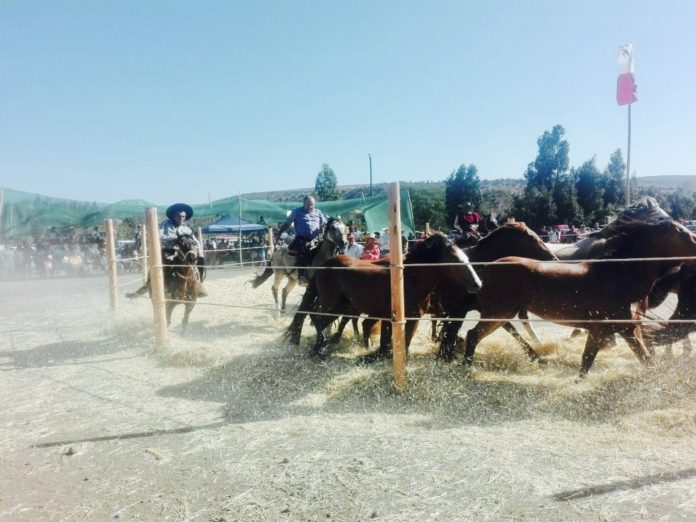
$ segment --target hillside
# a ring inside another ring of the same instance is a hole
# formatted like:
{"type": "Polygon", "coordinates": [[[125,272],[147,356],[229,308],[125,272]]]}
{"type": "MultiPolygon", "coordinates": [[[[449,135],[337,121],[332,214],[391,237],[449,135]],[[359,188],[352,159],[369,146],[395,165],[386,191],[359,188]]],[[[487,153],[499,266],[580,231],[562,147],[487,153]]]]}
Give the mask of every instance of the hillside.
{"type": "Polygon", "coordinates": [[[683,190],[689,192],[696,192],[696,175],[666,175],[664,176],[652,176],[636,177],[638,184],[640,188],[654,187],[660,189],[683,190]]]}

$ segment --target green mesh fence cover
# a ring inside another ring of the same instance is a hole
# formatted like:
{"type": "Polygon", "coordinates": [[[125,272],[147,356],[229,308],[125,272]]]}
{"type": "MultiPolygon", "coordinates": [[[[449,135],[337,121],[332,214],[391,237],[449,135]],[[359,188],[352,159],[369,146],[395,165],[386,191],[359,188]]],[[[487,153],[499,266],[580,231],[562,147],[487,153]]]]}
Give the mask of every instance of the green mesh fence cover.
{"type": "MultiPolygon", "coordinates": [[[[121,220],[131,218],[138,222],[143,222],[145,209],[155,206],[163,220],[167,206],[158,205],[142,200],[125,200],[110,204],[70,200],[50,197],[5,188],[3,192],[3,204],[0,210],[0,231],[3,238],[10,239],[39,234],[51,227],[69,227],[84,228],[103,225],[105,219],[121,220]]],[[[301,202],[275,202],[234,198],[205,204],[192,205],[197,225],[202,226],[228,215],[239,216],[241,202],[241,218],[254,224],[262,219],[270,225],[285,220],[288,211],[302,205],[301,202]]],[[[341,216],[345,221],[354,220],[362,216],[368,231],[380,231],[389,225],[388,201],[386,195],[317,203],[317,207],[328,217],[341,216]]],[[[405,234],[414,232],[413,217],[408,189],[401,189],[401,211],[402,229],[405,234]]]]}

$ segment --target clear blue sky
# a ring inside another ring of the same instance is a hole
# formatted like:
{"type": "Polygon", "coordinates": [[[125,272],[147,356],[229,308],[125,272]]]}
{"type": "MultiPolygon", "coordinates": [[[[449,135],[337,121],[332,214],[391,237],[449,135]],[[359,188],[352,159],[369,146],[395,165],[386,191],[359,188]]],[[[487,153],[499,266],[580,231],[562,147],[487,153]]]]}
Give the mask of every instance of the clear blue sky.
{"type": "Polygon", "coordinates": [[[139,198],[161,204],[181,200],[197,203],[245,192],[311,187],[323,162],[335,169],[340,185],[369,182],[368,154],[372,154],[374,182],[441,180],[462,163],[477,165],[481,179],[519,178],[537,153],[536,138],[557,123],[565,126],[574,166],[595,156],[602,170],[615,148],[626,149],[627,109],[615,105],[616,59],[621,44],[634,43],[639,101],[633,107],[632,169],[639,175],[696,174],[696,29],[696,1],[666,1],[360,0],[236,1],[64,1],[0,0],[0,185],[57,197],[108,202],[139,198]]]}

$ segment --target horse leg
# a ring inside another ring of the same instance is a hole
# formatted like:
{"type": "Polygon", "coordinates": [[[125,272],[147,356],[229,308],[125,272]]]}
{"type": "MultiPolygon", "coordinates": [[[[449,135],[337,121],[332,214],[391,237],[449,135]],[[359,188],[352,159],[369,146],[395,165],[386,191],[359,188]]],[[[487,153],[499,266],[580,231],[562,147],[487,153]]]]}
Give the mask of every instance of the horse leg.
{"type": "Polygon", "coordinates": [[[527,333],[532,339],[534,343],[538,346],[542,344],[541,340],[533,327],[533,325],[528,321],[529,317],[528,311],[526,309],[519,312],[518,317],[523,320],[522,324],[527,333]]]}
{"type": "Polygon", "coordinates": [[[462,325],[462,321],[443,321],[441,329],[440,344],[437,357],[438,359],[442,359],[448,362],[452,361],[454,357],[454,348],[456,345],[458,338],[458,333],[462,325]]]}
{"type": "Polygon", "coordinates": [[[579,378],[585,378],[594,361],[599,350],[603,345],[607,344],[608,340],[614,336],[604,328],[597,327],[588,329],[588,335],[584,351],[582,357],[582,363],[579,378]]]}
{"type": "Polygon", "coordinates": [[[467,332],[465,355],[463,362],[464,365],[469,366],[473,363],[473,358],[475,350],[479,342],[498,328],[506,323],[508,321],[492,321],[490,322],[478,322],[472,329],[467,332]]]}
{"type": "Polygon", "coordinates": [[[626,341],[631,349],[641,362],[645,364],[653,357],[653,353],[647,348],[639,337],[637,331],[639,327],[638,326],[628,325],[630,326],[620,329],[619,333],[626,341]]]}
{"type": "Polygon", "coordinates": [[[311,351],[311,356],[324,356],[326,353],[326,349],[329,343],[325,333],[325,329],[333,321],[332,317],[311,315],[310,319],[317,332],[315,343],[311,351]]]}
{"type": "Polygon", "coordinates": [[[377,319],[365,318],[362,323],[363,329],[363,344],[365,348],[369,350],[371,347],[370,335],[371,336],[372,329],[377,322],[377,319]]]}
{"type": "Polygon", "coordinates": [[[354,316],[351,320],[353,330],[353,334],[355,339],[358,339],[360,335],[358,324],[358,318],[354,316]]]}
{"type": "Polygon", "coordinates": [[[182,333],[185,333],[189,321],[189,317],[192,311],[194,306],[194,302],[188,302],[186,303],[185,304],[184,315],[182,321],[182,333]]]}
{"type": "Polygon", "coordinates": [[[286,304],[287,298],[291,291],[296,287],[298,283],[296,278],[289,277],[286,285],[282,291],[282,296],[281,313],[285,314],[286,310],[286,304]]]}
{"type": "Polygon", "coordinates": [[[526,352],[530,359],[530,360],[534,361],[539,360],[539,355],[534,350],[530,344],[523,338],[511,322],[507,322],[503,324],[503,328],[519,343],[526,352]]]}
{"type": "Polygon", "coordinates": [[[330,343],[333,344],[338,344],[342,336],[344,330],[347,325],[352,319],[348,317],[344,316],[340,318],[339,324],[335,333],[331,338],[330,343]]]}
{"type": "Polygon", "coordinates": [[[435,342],[438,340],[438,336],[437,332],[438,326],[438,320],[436,319],[432,319],[431,322],[431,336],[430,336],[432,341],[435,342]]]}
{"type": "Polygon", "coordinates": [[[289,343],[293,345],[299,345],[300,341],[303,324],[308,312],[314,308],[317,298],[316,294],[308,287],[303,296],[297,312],[295,314],[287,332],[289,339],[289,343]]]}
{"type": "Polygon", "coordinates": [[[168,301],[167,301],[165,305],[166,322],[168,327],[171,325],[171,318],[173,310],[176,304],[172,302],[168,301]]]}

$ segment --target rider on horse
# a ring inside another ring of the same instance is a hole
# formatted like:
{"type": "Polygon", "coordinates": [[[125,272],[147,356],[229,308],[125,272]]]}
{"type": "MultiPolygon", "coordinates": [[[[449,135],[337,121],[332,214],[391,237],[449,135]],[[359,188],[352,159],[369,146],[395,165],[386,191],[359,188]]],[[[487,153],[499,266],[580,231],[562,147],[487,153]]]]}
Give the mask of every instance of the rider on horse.
{"type": "Polygon", "coordinates": [[[299,272],[300,280],[306,281],[306,272],[305,268],[311,264],[310,243],[321,235],[321,229],[327,224],[327,220],[323,213],[315,207],[315,198],[309,194],[304,197],[304,205],[293,210],[278,231],[278,235],[282,234],[290,225],[294,225],[295,231],[295,238],[288,247],[289,254],[297,256],[295,265],[299,267],[299,272]]]}
{"type": "MultiPolygon", "coordinates": [[[[193,217],[193,209],[189,205],[182,203],[177,203],[170,206],[166,211],[167,219],[161,222],[159,226],[159,234],[162,252],[162,259],[165,266],[165,278],[170,277],[172,273],[171,268],[166,266],[174,262],[177,245],[179,238],[186,236],[191,237],[196,249],[197,265],[201,280],[203,281],[206,273],[204,255],[203,249],[198,239],[191,228],[183,223],[193,217]]],[[[207,294],[201,285],[198,296],[204,298],[207,294]]]]}
{"type": "Polygon", "coordinates": [[[473,205],[471,202],[467,202],[459,206],[460,211],[458,212],[454,222],[454,228],[458,230],[461,235],[467,240],[471,240],[476,242],[482,237],[479,231],[479,226],[482,222],[482,219],[479,213],[473,210],[473,205]]]}

